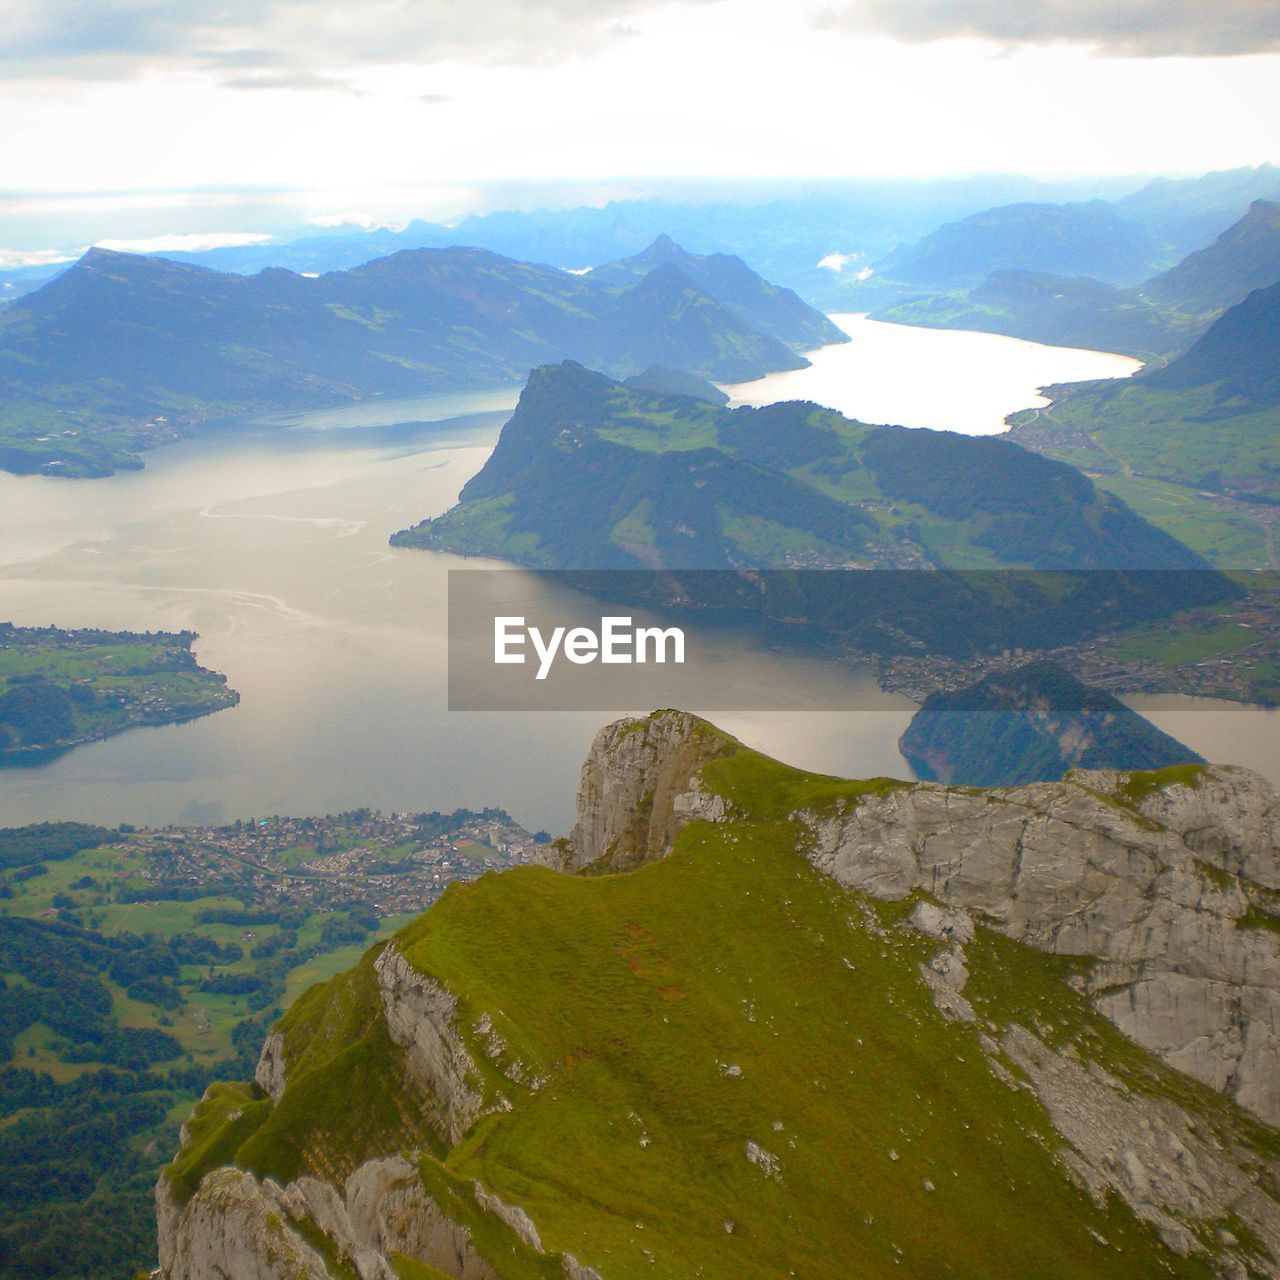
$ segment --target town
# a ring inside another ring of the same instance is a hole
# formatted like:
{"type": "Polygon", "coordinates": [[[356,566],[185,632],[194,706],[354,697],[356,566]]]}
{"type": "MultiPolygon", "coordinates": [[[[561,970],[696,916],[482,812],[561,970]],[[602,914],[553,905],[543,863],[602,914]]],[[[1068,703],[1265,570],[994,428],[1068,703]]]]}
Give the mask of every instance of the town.
{"type": "Polygon", "coordinates": [[[144,886],[134,881],[128,895],[142,902],[228,893],[256,906],[299,905],[318,912],[363,908],[382,917],[422,912],[454,881],[465,881],[530,860],[536,845],[549,839],[545,832],[532,836],[502,810],[460,811],[450,814],[383,814],[375,810],[360,809],[335,815],[298,818],[276,816],[244,819],[227,826],[123,830],[120,844],[145,855],[144,886]]]}

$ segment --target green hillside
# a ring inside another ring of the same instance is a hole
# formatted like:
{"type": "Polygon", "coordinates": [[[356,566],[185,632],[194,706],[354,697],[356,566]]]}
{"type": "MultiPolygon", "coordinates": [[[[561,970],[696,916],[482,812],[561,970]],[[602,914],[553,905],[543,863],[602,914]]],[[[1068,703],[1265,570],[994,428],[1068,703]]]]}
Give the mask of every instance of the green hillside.
{"type": "Polygon", "coordinates": [[[1165,367],[1122,382],[1084,383],[1052,389],[1055,402],[1047,409],[1025,411],[1011,418],[1011,438],[1033,449],[1084,468],[1153,523],[1174,535],[1223,568],[1265,568],[1280,565],[1274,537],[1273,509],[1280,504],[1280,461],[1275,444],[1280,417],[1280,286],[1257,290],[1219,318],[1190,349],[1165,367]]]}
{"type": "Polygon", "coordinates": [[[939,432],[868,426],[804,401],[726,411],[704,402],[630,389],[572,363],[535,369],[494,452],[449,513],[397,535],[394,543],[500,556],[541,568],[924,568],[985,569],[1007,566],[1054,569],[1199,567],[1198,559],[1074,471],[1000,441],[939,432]]]}
{"type": "MultiPolygon", "coordinates": [[[[356,969],[303,996],[279,1025],[288,1081],[275,1105],[251,1085],[225,1085],[196,1109],[191,1142],[168,1170],[170,1193],[182,1204],[208,1172],[229,1163],[282,1184],[306,1173],[338,1183],[363,1161],[390,1151],[415,1151],[412,1177],[466,1232],[483,1261],[499,1279],[564,1276],[561,1254],[609,1280],[654,1277],[753,1280],[801,1275],[819,1280],[944,1275],[1000,1280],[1214,1275],[1208,1259],[1174,1253],[1114,1195],[1095,1201],[1069,1173],[1062,1141],[1032,1092],[988,1066],[987,1050],[1013,1024],[1037,1027],[1050,1043],[1114,1073],[1135,1096],[1177,1099],[1214,1138],[1250,1158],[1274,1158],[1276,1136],[1209,1091],[1162,1067],[1123,1038],[1065,983],[1073,967],[982,930],[967,950],[975,1023],[946,1021],[918,975],[935,945],[903,924],[914,899],[886,905],[822,877],[798,851],[797,807],[838,812],[862,794],[903,784],[814,778],[723,741],[702,782],[737,807],[731,823],[690,825],[667,857],[628,873],[572,876],[532,867],[455,889],[392,940],[411,968],[458,997],[453,1022],[476,1067],[467,1084],[482,1098],[481,1116],[454,1140],[441,1137],[437,1097],[413,1083],[404,1051],[389,1039],[371,951],[356,969]],[[537,1249],[509,1225],[513,1205],[536,1230],[537,1249]]],[[[303,1214],[287,1225],[322,1251],[332,1276],[349,1274],[342,1251],[303,1214]]]]}

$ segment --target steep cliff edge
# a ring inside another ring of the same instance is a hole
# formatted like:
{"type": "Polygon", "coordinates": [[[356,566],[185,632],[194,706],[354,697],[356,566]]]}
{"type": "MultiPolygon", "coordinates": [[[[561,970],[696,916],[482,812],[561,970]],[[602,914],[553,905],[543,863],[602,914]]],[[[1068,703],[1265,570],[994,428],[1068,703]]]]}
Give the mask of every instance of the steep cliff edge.
{"type": "Polygon", "coordinates": [[[168,1279],[496,1280],[685,1277],[846,1279],[854,1256],[861,1276],[1072,1277],[1280,1277],[1280,1135],[1275,1126],[1280,804],[1261,780],[1241,770],[1197,766],[1151,774],[1074,774],[1062,782],[985,792],[882,780],[853,782],[804,774],[761,756],[690,715],[668,711],[603,729],[584,766],[577,825],[557,857],[580,875],[527,867],[450,889],[439,904],[345,974],[304,994],[267,1039],[255,1083],[213,1086],[184,1130],[184,1145],[157,1190],[162,1268],[168,1279]]]}

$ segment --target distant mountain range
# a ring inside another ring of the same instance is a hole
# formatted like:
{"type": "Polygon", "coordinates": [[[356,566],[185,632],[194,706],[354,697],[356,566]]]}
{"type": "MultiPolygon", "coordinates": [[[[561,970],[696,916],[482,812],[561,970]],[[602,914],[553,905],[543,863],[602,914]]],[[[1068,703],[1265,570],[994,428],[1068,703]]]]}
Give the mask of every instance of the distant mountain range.
{"type": "Polygon", "coordinates": [[[933,293],[897,302],[875,312],[877,318],[900,323],[995,332],[1052,344],[1121,352],[1151,361],[1186,348],[1226,309],[1240,302],[1253,290],[1280,282],[1280,203],[1256,199],[1245,215],[1205,248],[1195,251],[1171,268],[1132,288],[1104,282],[1102,272],[1069,276],[1017,269],[1000,269],[965,293],[941,280],[933,293]]]}
{"type": "Polygon", "coordinates": [[[1070,769],[1161,769],[1186,763],[1203,763],[1201,757],[1160,730],[1106,691],[1090,688],[1055,663],[1042,661],[988,676],[964,689],[930,695],[899,740],[900,749],[920,778],[954,785],[992,787],[1058,780],[1070,769]]]}
{"type": "MultiPolygon", "coordinates": [[[[580,270],[640,252],[662,232],[699,253],[736,253],[769,279],[789,287],[827,310],[865,310],[890,304],[883,292],[857,299],[859,279],[889,255],[948,224],[1004,206],[1106,200],[1124,224],[1139,227],[1161,247],[1159,269],[1206,245],[1258,198],[1280,200],[1280,169],[1266,165],[1211,173],[1192,179],[1101,179],[1048,183],[1014,175],[986,175],[961,179],[867,180],[770,188],[745,183],[733,193],[710,200],[700,189],[667,198],[614,200],[604,204],[471,215],[452,225],[414,220],[401,230],[315,229],[288,240],[183,253],[166,252],[166,258],[249,275],[271,266],[316,273],[344,270],[407,249],[471,246],[521,260],[580,270]]],[[[0,271],[0,302],[12,300],[67,269],[61,263],[0,271]]],[[[1049,240],[1044,246],[1051,258],[995,262],[988,270],[1023,268],[1042,274],[1086,270],[1048,265],[1061,248],[1049,240]]]]}
{"type": "Polygon", "coordinates": [[[1146,277],[1160,260],[1162,245],[1143,225],[1125,219],[1106,201],[1064,204],[1022,203],[990,209],[942,227],[917,243],[899,248],[876,265],[876,274],[907,285],[943,290],[975,286],[997,270],[1031,270],[1046,274],[1087,275],[1112,283],[1134,283],[1146,277]]]}
{"type": "Polygon", "coordinates": [[[512,260],[478,249],[408,250],[347,271],[310,278],[275,268],[249,278],[155,258],[93,250],[73,268],[0,314],[0,467],[66,474],[104,474],[150,440],[160,417],[167,428],[238,413],[519,382],[533,365],[571,356],[625,376],[655,364],[713,380],[736,382],[808,363],[793,348],[844,338],[823,316],[786,291],[771,287],[735,258],[702,259],[664,240],[650,250],[651,271],[634,259],[595,279],[512,260]]]}
{"type": "MultiPolygon", "coordinates": [[[[859,180],[808,184],[744,183],[710,188],[695,183],[664,197],[621,199],[566,207],[473,214],[451,224],[415,219],[399,230],[348,225],[333,229],[300,228],[288,239],[190,252],[165,251],[166,258],[249,275],[271,266],[318,273],[348,269],[406,249],[467,246],[487,249],[504,256],[578,271],[640,252],[663,232],[698,253],[736,253],[769,278],[808,294],[831,286],[836,273],[816,264],[829,253],[855,253],[868,262],[949,222],[994,205],[1018,201],[1064,201],[1128,195],[1141,185],[1140,179],[1090,179],[1050,183],[1016,175],[985,175],[956,179],[859,180]]],[[[65,270],[65,263],[0,270],[0,300],[14,298],[65,270]]],[[[1189,247],[1198,247],[1236,216],[1231,213],[1189,247]]]]}

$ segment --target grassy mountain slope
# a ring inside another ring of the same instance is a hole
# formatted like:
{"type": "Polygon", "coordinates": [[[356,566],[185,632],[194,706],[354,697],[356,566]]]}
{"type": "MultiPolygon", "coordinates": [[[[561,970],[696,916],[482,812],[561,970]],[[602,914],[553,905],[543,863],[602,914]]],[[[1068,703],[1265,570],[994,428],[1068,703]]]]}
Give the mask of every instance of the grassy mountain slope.
{"type": "Polygon", "coordinates": [[[1049,409],[1027,411],[1011,418],[1012,438],[1029,447],[1087,468],[1103,486],[1119,494],[1145,516],[1224,568],[1277,567],[1270,509],[1280,502],[1280,459],[1275,444],[1280,415],[1280,284],[1256,291],[1224,314],[1187,352],[1166,367],[1122,382],[1088,383],[1054,389],[1055,401],[1049,409]]]}
{"type": "Polygon", "coordinates": [[[920,708],[900,740],[900,748],[919,777],[958,785],[990,787],[1059,779],[1070,769],[1155,769],[1202,761],[1196,753],[1159,730],[1106,691],[1089,688],[1056,664],[1042,661],[1007,672],[997,672],[964,689],[932,694],[920,708]]]}
{"type": "Polygon", "coordinates": [[[1256,199],[1242,219],[1223,232],[1211,245],[1190,254],[1171,269],[1146,282],[1142,290],[1145,296],[1158,304],[1176,307],[1191,314],[1216,315],[1244,300],[1252,290],[1266,287],[1280,281],[1280,203],[1256,199]]]}
{"type": "MultiPolygon", "coordinates": [[[[412,971],[457,997],[451,1023],[474,1067],[466,1086],[483,1099],[479,1117],[455,1138],[443,1139],[388,1032],[371,952],[357,969],[307,993],[279,1025],[286,1079],[275,1105],[251,1085],[224,1086],[205,1099],[189,1126],[193,1139],[169,1170],[167,1194],[183,1203],[226,1163],[284,1183],[306,1174],[340,1184],[361,1161],[392,1151],[414,1152],[407,1178],[464,1227],[481,1260],[498,1279],[564,1276],[746,1278],[950,1275],[973,1278],[1211,1276],[1209,1259],[1175,1253],[1115,1195],[1093,1199],[1070,1174],[1066,1146],[1030,1089],[986,1056],[1015,1023],[1118,1076],[1135,1096],[1175,1100],[1244,1161],[1274,1159],[1275,1134],[1129,1044],[1064,982],[1073,967],[982,929],[967,951],[976,1023],[944,1020],[919,975],[936,946],[903,924],[915,902],[879,903],[821,876],[800,853],[796,808],[835,811],[901,784],[848,782],[802,774],[722,739],[702,783],[736,807],[732,822],[688,826],[669,855],[628,873],[572,876],[530,867],[454,890],[392,941],[412,971]]],[[[272,1229],[317,1241],[329,1276],[347,1275],[351,1260],[299,1213],[272,1229]]],[[[401,1277],[423,1275],[405,1260],[401,1277]]]]}
{"type": "Polygon", "coordinates": [[[46,469],[62,474],[102,474],[132,449],[173,433],[177,424],[256,409],[305,406],[516,381],[534,364],[571,355],[625,375],[659,363],[706,377],[740,380],[806,363],[780,340],[749,326],[671,266],[617,287],[472,249],[411,250],[346,271],[310,278],[274,268],[246,278],[159,259],[94,250],[57,279],[0,313],[0,465],[19,471],[46,469]]]}
{"type": "Polygon", "coordinates": [[[890,567],[1191,568],[1199,561],[1066,466],[1056,466],[1001,441],[861,424],[807,402],[726,410],[695,400],[637,392],[572,363],[535,370],[490,460],[464,488],[458,507],[395,538],[398,545],[428,545],[555,568],[890,567]]]}
{"type": "Polygon", "coordinates": [[[1216,402],[1248,411],[1272,408],[1280,403],[1280,302],[1280,281],[1266,288],[1257,289],[1223,315],[1188,351],[1164,368],[1151,371],[1146,381],[1157,388],[1185,389],[1213,387],[1216,402]]]}
{"type": "Polygon", "coordinates": [[[969,292],[937,294],[906,300],[877,312],[875,318],[896,323],[997,333],[1052,345],[1117,352],[1146,360],[1157,358],[1190,342],[1204,328],[1204,320],[1152,302],[1136,289],[1111,285],[1086,277],[1069,278],[1024,271],[1000,271],[969,292]]]}

